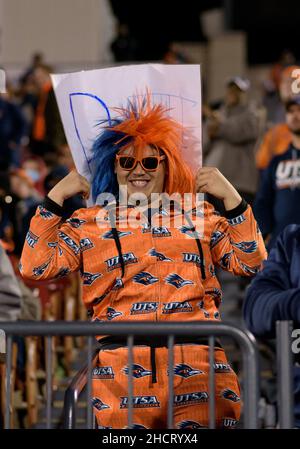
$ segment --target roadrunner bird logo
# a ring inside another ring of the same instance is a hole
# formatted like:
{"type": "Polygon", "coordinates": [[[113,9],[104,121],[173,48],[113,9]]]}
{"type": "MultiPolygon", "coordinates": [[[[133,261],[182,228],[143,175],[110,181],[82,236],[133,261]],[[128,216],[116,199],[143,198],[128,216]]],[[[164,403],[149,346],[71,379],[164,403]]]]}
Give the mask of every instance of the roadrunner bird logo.
{"type": "Polygon", "coordinates": [[[182,278],[181,276],[175,273],[172,273],[165,278],[166,283],[172,285],[176,288],[179,289],[187,285],[192,285],[194,284],[193,281],[182,278]]]}
{"type": "MultiPolygon", "coordinates": [[[[133,364],[132,367],[132,374],[134,378],[140,378],[151,375],[153,373],[149,370],[147,370],[142,366],[138,364],[133,364]]],[[[124,374],[129,375],[129,370],[128,366],[127,366],[122,369],[122,370],[124,374]]]]}
{"type": "Polygon", "coordinates": [[[142,271],[133,277],[133,281],[140,284],[147,285],[153,284],[157,282],[158,282],[159,279],[158,278],[153,276],[151,273],[142,271]]]}
{"type": "Polygon", "coordinates": [[[222,391],[221,396],[225,399],[229,400],[233,402],[238,402],[240,401],[240,397],[233,391],[230,389],[226,389],[222,391]]]}
{"type": "Polygon", "coordinates": [[[204,374],[204,372],[198,369],[194,369],[190,366],[186,364],[177,364],[174,368],[174,374],[179,376],[183,378],[187,378],[200,374],[204,374]]]}
{"type": "Polygon", "coordinates": [[[121,316],[122,314],[122,312],[119,312],[114,309],[110,307],[109,308],[108,306],[106,315],[108,320],[112,320],[118,316],[121,316]]]}
{"type": "Polygon", "coordinates": [[[98,410],[102,410],[110,408],[108,405],[103,403],[100,398],[94,397],[92,400],[92,405],[98,410]]]}
{"type": "Polygon", "coordinates": [[[155,248],[153,248],[149,251],[149,255],[155,257],[157,257],[157,260],[162,261],[172,261],[172,259],[165,256],[165,255],[161,253],[156,251],[155,248]]]}

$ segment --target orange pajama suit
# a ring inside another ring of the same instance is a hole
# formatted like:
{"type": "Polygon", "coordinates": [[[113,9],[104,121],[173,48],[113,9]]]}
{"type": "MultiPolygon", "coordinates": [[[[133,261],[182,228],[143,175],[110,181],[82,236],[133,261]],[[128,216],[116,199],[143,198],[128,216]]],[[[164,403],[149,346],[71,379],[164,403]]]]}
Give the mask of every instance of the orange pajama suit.
{"type": "MultiPolygon", "coordinates": [[[[101,321],[177,321],[220,320],[219,308],[222,296],[214,268],[218,266],[237,275],[251,276],[259,270],[266,254],[262,237],[250,207],[244,202],[225,217],[221,217],[208,202],[203,202],[201,208],[191,210],[189,222],[178,225],[176,210],[152,209],[150,214],[136,213],[136,209],[118,206],[113,216],[110,209],[97,206],[76,211],[65,223],[47,203],[38,207],[27,235],[20,263],[20,271],[25,278],[36,279],[51,279],[67,275],[71,271],[80,270],[83,288],[83,299],[94,320],[101,321]],[[201,232],[192,227],[199,216],[204,225],[201,232]],[[133,220],[133,216],[139,219],[138,224],[133,220]]],[[[145,336],[146,343],[135,339],[133,366],[133,422],[135,428],[165,428],[167,424],[168,384],[168,350],[164,343],[155,345],[147,344],[147,338],[154,341],[153,336],[145,336]]],[[[208,346],[201,341],[177,341],[174,347],[174,428],[208,427],[208,375],[209,369],[208,346]]],[[[123,428],[127,427],[128,399],[128,369],[127,348],[122,344],[110,345],[109,337],[104,337],[97,366],[93,370],[93,403],[99,426],[103,428],[123,428]]],[[[218,427],[234,427],[240,416],[241,399],[237,377],[229,365],[222,347],[216,345],[215,351],[216,395],[216,421],[218,427]]]]}

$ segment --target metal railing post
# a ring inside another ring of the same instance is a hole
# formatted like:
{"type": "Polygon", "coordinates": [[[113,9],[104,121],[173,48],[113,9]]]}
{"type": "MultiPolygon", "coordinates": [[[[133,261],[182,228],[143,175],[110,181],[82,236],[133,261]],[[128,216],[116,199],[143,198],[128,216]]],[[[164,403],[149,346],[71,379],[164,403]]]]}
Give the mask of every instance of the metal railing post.
{"type": "Polygon", "coordinates": [[[294,427],[294,407],[293,384],[293,362],[291,346],[292,344],[291,338],[292,328],[292,321],[278,321],[276,324],[276,329],[277,375],[278,408],[279,414],[279,423],[280,429],[290,429],[294,427]]]}

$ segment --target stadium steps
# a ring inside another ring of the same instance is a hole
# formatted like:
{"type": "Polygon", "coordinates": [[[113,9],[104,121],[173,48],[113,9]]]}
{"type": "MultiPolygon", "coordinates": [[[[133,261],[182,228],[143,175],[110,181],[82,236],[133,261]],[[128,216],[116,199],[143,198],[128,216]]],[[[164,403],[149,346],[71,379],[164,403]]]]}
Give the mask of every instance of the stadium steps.
{"type": "MultiPolygon", "coordinates": [[[[63,409],[65,392],[76,373],[83,367],[85,363],[84,350],[83,353],[78,353],[75,360],[71,365],[71,369],[70,376],[62,379],[58,382],[57,389],[52,392],[51,426],[54,429],[58,429],[63,427],[63,409]]],[[[86,393],[85,389],[80,396],[76,409],[76,428],[80,428],[82,429],[86,428],[86,408],[87,406],[86,393]]],[[[38,422],[32,427],[35,429],[46,429],[47,424],[46,417],[46,401],[44,400],[38,414],[38,422]]]]}

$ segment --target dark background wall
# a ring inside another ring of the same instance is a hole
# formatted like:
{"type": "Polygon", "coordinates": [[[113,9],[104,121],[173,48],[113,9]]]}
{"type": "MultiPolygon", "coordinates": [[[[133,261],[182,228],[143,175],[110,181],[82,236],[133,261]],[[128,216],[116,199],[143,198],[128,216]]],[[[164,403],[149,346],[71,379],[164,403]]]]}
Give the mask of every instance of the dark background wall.
{"type": "Polygon", "coordinates": [[[120,22],[128,24],[131,35],[137,39],[138,45],[138,60],[154,60],[162,57],[169,43],[173,41],[206,41],[201,28],[200,15],[203,11],[223,6],[225,12],[227,27],[230,29],[247,31],[248,40],[248,60],[249,64],[269,63],[277,60],[281,51],[287,48],[292,50],[300,60],[300,1],[291,0],[174,0],[110,0],[115,15],[120,22]]]}

